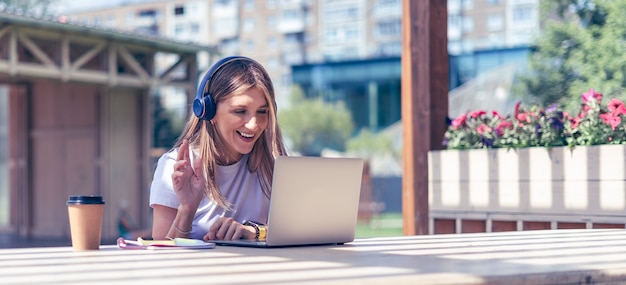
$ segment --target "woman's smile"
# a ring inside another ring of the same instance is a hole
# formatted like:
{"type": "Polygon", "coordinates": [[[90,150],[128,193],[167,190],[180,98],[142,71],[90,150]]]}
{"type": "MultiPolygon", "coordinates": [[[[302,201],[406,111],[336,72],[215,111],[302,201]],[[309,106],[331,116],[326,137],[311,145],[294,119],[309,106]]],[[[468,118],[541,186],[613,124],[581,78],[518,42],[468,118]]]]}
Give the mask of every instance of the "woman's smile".
{"type": "Polygon", "coordinates": [[[228,161],[237,161],[245,154],[250,153],[256,141],[264,131],[268,124],[268,105],[263,92],[257,88],[252,88],[240,94],[233,95],[219,103],[216,114],[213,120],[215,124],[222,143],[218,148],[224,150],[224,155],[228,161]]]}

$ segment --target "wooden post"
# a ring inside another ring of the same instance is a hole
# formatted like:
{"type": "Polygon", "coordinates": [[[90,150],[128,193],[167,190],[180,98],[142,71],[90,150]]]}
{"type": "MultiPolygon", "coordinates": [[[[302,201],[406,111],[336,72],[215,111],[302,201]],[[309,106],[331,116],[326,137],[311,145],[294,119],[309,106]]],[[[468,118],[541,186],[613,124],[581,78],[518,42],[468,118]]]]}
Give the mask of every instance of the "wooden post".
{"type": "Polygon", "coordinates": [[[429,150],[442,149],[441,143],[446,129],[445,121],[448,111],[449,72],[447,44],[447,0],[403,0],[402,26],[403,30],[402,71],[402,89],[403,162],[403,230],[405,235],[428,234],[428,165],[427,154],[429,150]]]}

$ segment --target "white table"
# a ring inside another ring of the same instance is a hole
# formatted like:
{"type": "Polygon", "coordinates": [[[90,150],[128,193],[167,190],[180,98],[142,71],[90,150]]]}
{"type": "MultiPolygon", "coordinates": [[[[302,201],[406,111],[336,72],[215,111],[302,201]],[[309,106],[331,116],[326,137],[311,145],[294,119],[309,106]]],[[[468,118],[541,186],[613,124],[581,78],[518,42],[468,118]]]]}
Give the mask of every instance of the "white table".
{"type": "Polygon", "coordinates": [[[100,251],[77,252],[68,247],[0,249],[0,284],[180,284],[291,284],[295,283],[354,284],[562,284],[593,282],[626,283],[626,230],[548,230],[534,231],[469,234],[415,236],[363,239],[341,246],[322,246],[264,249],[219,246],[215,249],[193,250],[122,250],[110,245],[102,246],[100,251]]]}

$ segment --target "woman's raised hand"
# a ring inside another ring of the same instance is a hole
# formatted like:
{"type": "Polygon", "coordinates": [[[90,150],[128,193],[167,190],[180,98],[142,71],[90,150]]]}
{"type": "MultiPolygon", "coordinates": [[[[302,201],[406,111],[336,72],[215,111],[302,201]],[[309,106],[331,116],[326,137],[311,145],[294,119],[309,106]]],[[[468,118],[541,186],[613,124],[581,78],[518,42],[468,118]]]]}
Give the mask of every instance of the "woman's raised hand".
{"type": "Polygon", "coordinates": [[[187,208],[191,211],[195,212],[204,195],[205,179],[203,173],[201,160],[192,156],[188,141],[184,140],[178,151],[177,160],[174,166],[174,171],[172,175],[173,188],[183,208],[187,208]]]}

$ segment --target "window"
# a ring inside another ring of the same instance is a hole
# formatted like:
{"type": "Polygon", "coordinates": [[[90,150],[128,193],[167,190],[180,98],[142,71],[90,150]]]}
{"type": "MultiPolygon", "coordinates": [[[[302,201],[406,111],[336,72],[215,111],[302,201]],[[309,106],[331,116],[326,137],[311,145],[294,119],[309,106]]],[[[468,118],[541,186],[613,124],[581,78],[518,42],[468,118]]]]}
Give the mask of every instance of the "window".
{"type": "Polygon", "coordinates": [[[154,10],[142,10],[138,12],[139,17],[155,17],[156,15],[156,11],[154,10]]]}
{"type": "Polygon", "coordinates": [[[278,68],[278,61],[277,57],[273,56],[268,59],[268,69],[274,69],[278,68]]]}
{"type": "Polygon", "coordinates": [[[358,11],[359,11],[357,7],[349,7],[345,8],[337,9],[332,9],[326,10],[326,17],[330,19],[338,19],[342,20],[349,19],[353,19],[358,17],[358,11]]]}
{"type": "Polygon", "coordinates": [[[247,41],[246,39],[246,49],[249,51],[253,51],[255,48],[255,44],[253,40],[252,39],[248,39],[247,41]]]}
{"type": "Polygon", "coordinates": [[[513,10],[512,15],[512,19],[514,23],[527,22],[531,21],[532,19],[532,8],[528,7],[515,7],[513,10]]]}
{"type": "Polygon", "coordinates": [[[468,10],[474,9],[473,8],[473,0],[464,0],[462,1],[463,7],[463,9],[468,10]]]}
{"type": "Polygon", "coordinates": [[[126,14],[125,21],[126,25],[132,25],[134,21],[135,15],[135,14],[131,12],[126,14]]]}
{"type": "Polygon", "coordinates": [[[285,20],[296,20],[299,18],[300,14],[298,10],[294,9],[287,9],[282,12],[282,19],[285,20]]]}
{"type": "Polygon", "coordinates": [[[178,6],[176,7],[175,7],[174,11],[174,15],[178,16],[180,15],[184,15],[184,7],[182,6],[178,6]]]}
{"type": "Polygon", "coordinates": [[[503,20],[502,15],[498,14],[492,14],[487,17],[487,29],[490,31],[497,31],[502,30],[503,26],[503,20]]]}
{"type": "Polygon", "coordinates": [[[463,32],[469,33],[473,31],[474,29],[474,22],[472,18],[468,17],[463,17],[462,22],[463,27],[462,25],[463,32]]]}
{"type": "Polygon", "coordinates": [[[358,39],[359,35],[359,29],[356,27],[345,28],[345,36],[347,40],[353,40],[358,39]]]}
{"type": "Polygon", "coordinates": [[[487,3],[492,6],[500,5],[502,1],[500,0],[488,0],[487,3]]]}
{"type": "Polygon", "coordinates": [[[452,28],[458,28],[461,24],[461,16],[458,14],[449,14],[448,17],[448,26],[452,28]]]}
{"type": "Polygon", "coordinates": [[[267,17],[267,24],[268,28],[273,29],[277,28],[276,27],[276,16],[272,15],[271,15],[267,17]]]}
{"type": "Polygon", "coordinates": [[[267,0],[267,7],[270,8],[275,8],[276,6],[276,0],[267,0]]]}
{"type": "Polygon", "coordinates": [[[267,47],[270,49],[275,49],[277,46],[277,41],[276,37],[272,36],[271,35],[268,39],[267,43],[267,47]]]}
{"type": "Polygon", "coordinates": [[[339,38],[337,29],[327,29],[325,33],[325,40],[330,43],[336,42],[338,39],[339,38]]]}
{"type": "Polygon", "coordinates": [[[254,31],[255,26],[255,22],[254,19],[246,19],[244,23],[244,30],[250,32],[250,31],[254,31]]]}
{"type": "Polygon", "coordinates": [[[282,86],[287,87],[291,86],[292,84],[292,78],[291,74],[287,73],[282,75],[282,86]]]}
{"type": "Polygon", "coordinates": [[[284,39],[285,43],[290,44],[297,44],[301,42],[301,37],[297,34],[287,34],[284,39]]]}
{"type": "Polygon", "coordinates": [[[115,27],[116,25],[116,20],[115,16],[111,15],[109,15],[106,20],[104,24],[105,26],[110,27],[115,27]]]}
{"type": "Polygon", "coordinates": [[[255,9],[255,0],[246,0],[245,3],[245,8],[249,11],[251,11],[255,9]]]}
{"type": "Polygon", "coordinates": [[[184,31],[184,26],[181,24],[177,24],[176,23],[175,28],[174,34],[177,35],[181,35],[184,31]]]}
{"type": "Polygon", "coordinates": [[[397,19],[398,20],[382,21],[377,24],[377,34],[381,36],[394,36],[401,35],[401,20],[397,19]]]}
{"type": "Polygon", "coordinates": [[[200,31],[200,24],[198,23],[191,23],[190,26],[190,32],[193,33],[199,33],[200,31]]]}
{"type": "Polygon", "coordinates": [[[401,55],[402,51],[402,46],[401,42],[391,42],[387,43],[384,43],[380,45],[380,50],[381,54],[386,55],[401,55]]]}

